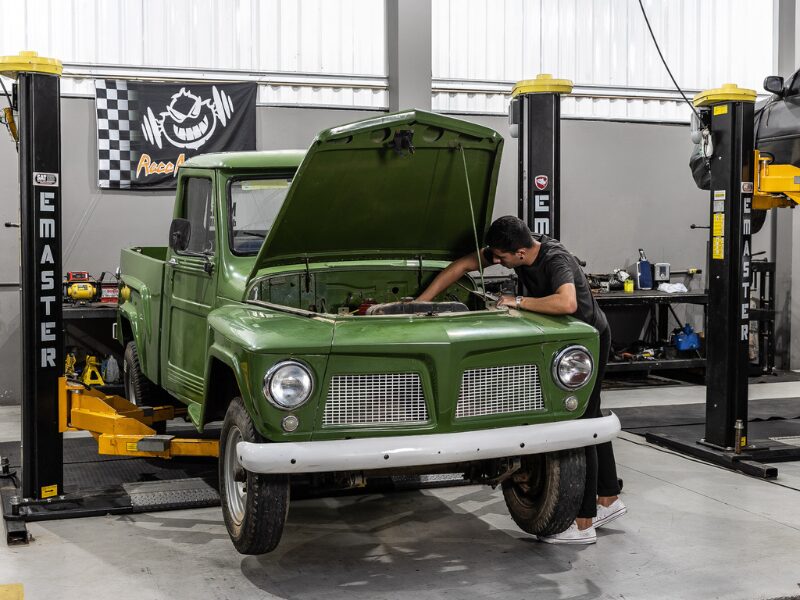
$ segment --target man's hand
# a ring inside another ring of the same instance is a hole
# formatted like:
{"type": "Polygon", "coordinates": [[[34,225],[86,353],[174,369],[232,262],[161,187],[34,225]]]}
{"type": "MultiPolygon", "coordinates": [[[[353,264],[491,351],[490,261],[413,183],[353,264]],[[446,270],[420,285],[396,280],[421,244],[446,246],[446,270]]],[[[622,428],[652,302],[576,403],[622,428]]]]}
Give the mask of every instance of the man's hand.
{"type": "MultiPolygon", "coordinates": [[[[556,291],[556,293],[543,297],[533,297],[529,296],[523,297],[522,296],[519,309],[542,314],[555,315],[570,315],[575,313],[578,307],[577,305],[576,290],[574,284],[569,283],[561,285],[556,291]]],[[[497,307],[505,306],[517,309],[516,296],[504,295],[498,300],[497,307]]]]}
{"type": "Polygon", "coordinates": [[[496,305],[498,308],[505,306],[513,308],[516,308],[516,297],[508,295],[503,295],[499,297],[496,305]]]}

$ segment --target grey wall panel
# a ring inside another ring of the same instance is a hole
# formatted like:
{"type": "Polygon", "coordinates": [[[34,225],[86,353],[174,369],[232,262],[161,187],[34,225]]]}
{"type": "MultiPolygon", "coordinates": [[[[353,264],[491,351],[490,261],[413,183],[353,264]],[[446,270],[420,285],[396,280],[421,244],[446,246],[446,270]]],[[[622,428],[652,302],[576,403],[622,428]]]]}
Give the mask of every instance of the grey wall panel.
{"type": "MultiPolygon", "coordinates": [[[[650,262],[669,262],[675,271],[697,266],[706,271],[705,260],[708,229],[689,229],[690,224],[707,225],[709,218],[708,193],[697,189],[690,175],[688,159],[691,148],[687,126],[579,120],[563,120],[562,125],[562,240],[573,253],[586,261],[588,272],[607,273],[613,269],[631,267],[638,258],[638,248],[644,248],[650,262]]],[[[494,214],[494,218],[507,214],[517,215],[517,141],[508,135],[507,117],[469,117],[474,121],[495,129],[506,138],[494,214]]],[[[685,306],[676,308],[680,318],[691,323],[698,331],[704,328],[701,308],[685,306]]],[[[753,252],[768,250],[770,245],[769,226],[753,237],[753,252]]],[[[690,290],[703,290],[705,283],[704,276],[684,280],[690,290]]],[[[800,302],[794,301],[792,314],[800,314],[800,302]]],[[[800,343],[794,341],[795,352],[800,351],[800,343]]]]}
{"type": "MultiPolygon", "coordinates": [[[[639,247],[645,248],[651,261],[670,261],[675,267],[704,266],[707,230],[689,231],[690,223],[706,224],[708,219],[708,196],[694,187],[687,166],[689,147],[687,128],[663,125],[567,120],[562,124],[563,238],[569,249],[589,262],[590,271],[602,272],[634,262],[639,247]]],[[[117,267],[120,248],[131,245],[165,245],[172,208],[172,195],[160,194],[100,191],[96,185],[93,101],[84,99],[63,99],[62,104],[62,164],[64,208],[65,270],[85,269],[97,274],[117,267]]],[[[306,148],[319,130],[377,114],[369,111],[260,107],[257,114],[257,144],[260,149],[306,148]]],[[[0,291],[0,348],[6,350],[0,370],[0,394],[18,394],[19,382],[19,311],[16,291],[0,291]]],[[[516,214],[516,140],[508,137],[506,117],[475,117],[470,119],[498,130],[506,139],[494,215],[516,214]]],[[[18,208],[17,161],[13,144],[0,139],[0,188],[3,192],[3,220],[15,220],[18,208]]],[[[3,277],[17,280],[18,230],[0,230],[3,277]]],[[[754,252],[768,247],[767,233],[755,236],[754,252]]],[[[800,314],[795,300],[793,314],[800,314]]],[[[795,237],[800,223],[795,219],[795,237]]]]}
{"type": "Polygon", "coordinates": [[[383,114],[372,111],[365,111],[329,109],[311,109],[287,107],[259,107],[257,115],[257,145],[259,149],[269,150],[274,149],[304,149],[308,147],[316,134],[324,129],[368,118],[373,118],[383,114]]]}
{"type": "MultiPolygon", "coordinates": [[[[637,260],[639,247],[644,247],[651,262],[670,262],[676,269],[691,266],[704,267],[707,230],[689,230],[689,224],[707,225],[708,221],[708,194],[696,188],[689,172],[688,159],[691,146],[688,137],[688,127],[682,126],[578,120],[564,120],[562,124],[562,239],[574,253],[588,261],[588,269],[594,272],[604,272],[631,264],[637,260]]],[[[496,129],[506,138],[494,216],[517,213],[517,140],[508,137],[507,118],[471,117],[469,119],[496,129]]]]}
{"type": "MultiPolygon", "coordinates": [[[[94,111],[94,101],[81,99],[63,99],[62,104],[62,144],[64,149],[62,158],[63,190],[65,207],[63,224],[65,245],[64,250],[64,270],[87,270],[96,275],[103,271],[117,269],[120,248],[136,245],[166,245],[168,231],[173,209],[173,193],[168,191],[158,193],[99,190],[96,185],[96,161],[94,111]]],[[[288,108],[257,108],[257,145],[258,149],[307,148],[316,133],[325,128],[375,115],[375,113],[343,110],[312,110],[288,108]]]]}
{"type": "Polygon", "coordinates": [[[19,229],[1,227],[4,222],[19,222],[19,199],[18,160],[15,145],[3,126],[0,130],[0,284],[0,324],[0,350],[4,359],[0,362],[0,404],[18,397],[21,383],[21,359],[19,290],[19,250],[20,246],[19,229]]]}
{"type": "Polygon", "coordinates": [[[21,354],[19,293],[17,289],[7,288],[0,288],[0,352],[4,358],[0,363],[0,405],[14,401],[19,398],[21,383],[21,354]]]}
{"type": "MultiPolygon", "coordinates": [[[[98,277],[102,271],[114,271],[118,265],[121,248],[136,245],[165,245],[173,208],[173,195],[170,191],[161,193],[99,190],[96,184],[95,112],[93,100],[64,98],[62,102],[62,153],[64,270],[87,270],[98,277]]],[[[317,132],[329,127],[377,115],[373,112],[342,110],[312,110],[292,108],[261,108],[257,109],[257,146],[261,149],[306,148],[317,132]]],[[[0,363],[0,397],[18,398],[20,381],[19,299],[17,289],[0,286],[0,345],[4,358],[0,363]]],[[[2,208],[0,221],[18,221],[19,198],[17,157],[14,145],[3,129],[0,133],[0,189],[2,193],[2,208]]],[[[16,283],[19,277],[19,229],[0,229],[0,282],[16,283]]]]}
{"type": "Polygon", "coordinates": [[[85,270],[97,276],[103,271],[114,271],[118,265],[120,248],[130,246],[166,245],[168,231],[172,213],[172,194],[168,192],[140,192],[101,190],[97,187],[95,108],[93,100],[81,99],[62,99],[62,159],[63,237],[64,241],[63,256],[64,270],[85,270]]]}
{"type": "MultiPolygon", "coordinates": [[[[788,297],[787,301],[790,305],[791,330],[788,334],[790,337],[790,368],[800,371],[800,261],[795,257],[792,261],[792,270],[791,287],[786,290],[788,297]]],[[[792,212],[784,217],[793,220],[791,248],[800,248],[800,217],[796,216],[796,211],[790,211],[792,212]]]]}

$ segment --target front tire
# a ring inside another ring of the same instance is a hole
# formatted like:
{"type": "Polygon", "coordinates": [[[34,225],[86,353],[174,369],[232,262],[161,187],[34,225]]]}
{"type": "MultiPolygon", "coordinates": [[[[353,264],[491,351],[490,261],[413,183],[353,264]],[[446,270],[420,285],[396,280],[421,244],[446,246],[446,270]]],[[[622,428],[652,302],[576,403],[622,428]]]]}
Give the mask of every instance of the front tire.
{"type": "Polygon", "coordinates": [[[523,457],[521,469],[503,483],[503,492],[507,507],[515,523],[525,532],[536,535],[553,535],[566,530],[575,519],[583,499],[586,473],[584,448],[561,451],[523,457]]]}
{"type": "Polygon", "coordinates": [[[239,462],[236,446],[240,441],[265,443],[253,424],[241,398],[236,396],[228,407],[221,432],[219,466],[220,496],[224,520],[229,534],[237,551],[243,554],[256,555],[270,552],[276,548],[281,538],[289,507],[289,475],[264,475],[245,471],[239,462]]]}

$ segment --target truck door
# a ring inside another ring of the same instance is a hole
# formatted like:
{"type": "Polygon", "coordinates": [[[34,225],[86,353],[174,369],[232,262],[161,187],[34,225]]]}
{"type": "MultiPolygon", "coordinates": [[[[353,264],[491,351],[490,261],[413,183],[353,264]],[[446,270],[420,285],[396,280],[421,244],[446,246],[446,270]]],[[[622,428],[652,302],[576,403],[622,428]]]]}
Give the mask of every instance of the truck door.
{"type": "Polygon", "coordinates": [[[162,358],[166,363],[166,390],[185,401],[201,402],[204,396],[204,369],[207,347],[207,316],[213,306],[216,293],[217,271],[216,267],[217,237],[214,201],[214,183],[213,172],[185,169],[180,176],[176,198],[175,217],[188,219],[192,225],[188,247],[185,252],[170,251],[166,265],[164,293],[167,307],[162,330],[162,358]]]}

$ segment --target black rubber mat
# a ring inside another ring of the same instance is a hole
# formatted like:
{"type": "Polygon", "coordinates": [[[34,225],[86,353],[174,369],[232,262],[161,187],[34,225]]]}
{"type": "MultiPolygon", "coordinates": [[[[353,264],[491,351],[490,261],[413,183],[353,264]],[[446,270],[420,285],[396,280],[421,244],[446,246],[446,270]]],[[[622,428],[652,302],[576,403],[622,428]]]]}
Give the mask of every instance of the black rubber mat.
{"type": "MultiPolygon", "coordinates": [[[[213,458],[176,458],[167,460],[97,455],[97,444],[93,438],[73,438],[64,440],[64,492],[69,494],[82,490],[109,487],[126,483],[147,482],[193,478],[203,478],[216,485],[217,475],[217,460],[213,458]]],[[[12,468],[19,470],[20,464],[20,442],[2,442],[0,446],[0,456],[8,457],[12,468]]]]}
{"type": "MultiPolygon", "coordinates": [[[[747,439],[748,444],[739,455],[727,450],[705,446],[702,441],[706,434],[704,424],[697,424],[672,427],[654,427],[644,433],[648,442],[670,448],[682,454],[761,478],[772,479],[778,476],[778,468],[775,463],[800,461],[800,419],[775,419],[769,420],[755,421],[748,423],[747,439]]],[[[633,432],[640,433],[641,429],[633,432]]]]}
{"type": "MultiPolygon", "coordinates": [[[[31,521],[184,508],[219,506],[217,466],[217,458],[190,458],[156,459],[98,455],[96,441],[90,437],[63,439],[63,497],[56,502],[27,507],[22,521],[31,521]]],[[[9,458],[11,469],[17,472],[11,483],[18,485],[21,480],[20,442],[2,442],[0,446],[0,455],[9,458]]],[[[5,487],[2,494],[4,513],[7,520],[10,497],[21,493],[18,489],[5,487]]],[[[184,431],[169,431],[178,435],[185,435],[184,431]]]]}
{"type": "Polygon", "coordinates": [[[800,460],[800,398],[751,400],[748,405],[747,447],[741,455],[706,447],[699,442],[706,436],[705,414],[706,404],[673,405],[615,409],[625,431],[646,437],[649,442],[671,448],[683,454],[759,477],[772,478],[777,477],[777,470],[771,463],[800,460]]]}
{"type": "MultiPolygon", "coordinates": [[[[797,438],[796,447],[800,448],[800,420],[796,419],[786,420],[751,421],[748,426],[748,439],[752,441],[759,440],[771,440],[775,442],[784,442],[792,438],[797,438]]],[[[678,435],[682,438],[697,440],[703,438],[705,434],[705,424],[684,425],[679,427],[650,427],[646,433],[655,434],[665,434],[678,435]]],[[[796,443],[789,443],[790,447],[796,443]]],[[[640,433],[638,430],[631,433],[640,433]]]]}
{"type": "MultiPolygon", "coordinates": [[[[639,434],[643,434],[660,428],[693,425],[704,425],[706,408],[704,403],[692,404],[618,408],[612,410],[619,418],[624,430],[639,434]]],[[[748,409],[749,422],[800,419],[800,398],[790,398],[786,399],[775,399],[753,400],[749,402],[748,409]]]]}
{"type": "MultiPolygon", "coordinates": [[[[29,514],[21,520],[31,521],[138,512],[144,512],[213,506],[219,506],[217,458],[148,459],[98,455],[95,439],[87,438],[66,438],[63,443],[64,453],[64,488],[65,500],[54,504],[28,507],[29,514]]],[[[297,499],[311,497],[358,494],[462,485],[468,484],[460,474],[384,477],[370,477],[365,488],[343,489],[313,485],[311,479],[300,476],[292,477],[292,497],[297,499]]],[[[18,485],[21,477],[19,442],[0,442],[0,455],[9,458],[11,469],[18,473],[14,483],[18,485]]],[[[186,425],[169,429],[172,434],[189,437],[190,432],[186,425]]],[[[20,491],[11,489],[4,494],[4,502],[20,491]]],[[[204,437],[215,435],[213,427],[204,437]]]]}

